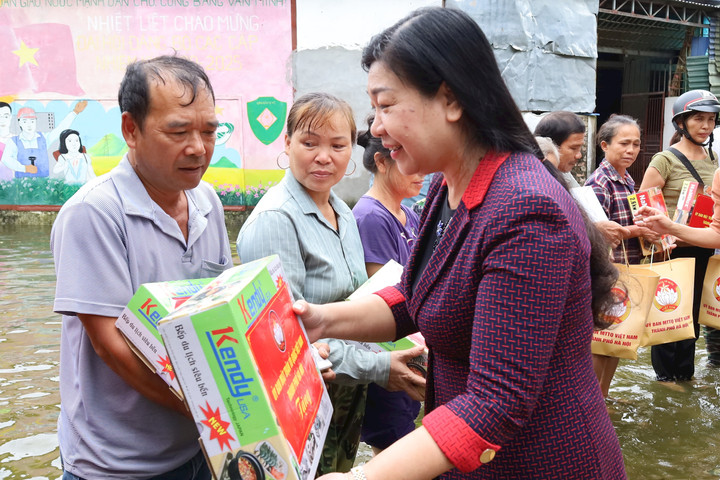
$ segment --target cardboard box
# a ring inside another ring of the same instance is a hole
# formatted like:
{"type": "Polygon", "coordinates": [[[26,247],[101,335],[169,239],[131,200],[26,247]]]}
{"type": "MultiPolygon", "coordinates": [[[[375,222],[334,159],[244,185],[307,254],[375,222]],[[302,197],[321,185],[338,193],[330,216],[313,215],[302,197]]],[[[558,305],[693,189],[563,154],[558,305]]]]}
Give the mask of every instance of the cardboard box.
{"type": "Polygon", "coordinates": [[[156,372],[168,385],[175,394],[182,398],[181,390],[157,327],[159,320],[183,303],[210,282],[212,278],[149,283],[140,286],[116,322],[116,327],[121,331],[131,348],[151,370],[156,372]]]}
{"type": "Polygon", "coordinates": [[[278,256],[273,256],[229,269],[160,322],[159,329],[175,369],[187,404],[198,426],[201,444],[215,479],[236,479],[244,469],[255,475],[241,477],[286,480],[314,478],[332,413],[332,407],[323,381],[312,356],[307,335],[292,309],[292,296],[283,276],[278,256]]]}
{"type": "MultiPolygon", "coordinates": [[[[348,300],[354,300],[374,293],[386,287],[395,285],[400,282],[403,270],[403,266],[391,259],[384,265],[354,292],[348,298],[348,300]]],[[[394,342],[381,342],[377,343],[365,342],[347,341],[347,343],[353,344],[373,353],[380,353],[386,351],[394,351],[405,350],[419,346],[427,347],[421,333],[417,332],[394,342]]],[[[414,358],[407,364],[409,368],[421,376],[426,377],[428,361],[427,348],[425,348],[425,352],[419,356],[414,358]]]]}

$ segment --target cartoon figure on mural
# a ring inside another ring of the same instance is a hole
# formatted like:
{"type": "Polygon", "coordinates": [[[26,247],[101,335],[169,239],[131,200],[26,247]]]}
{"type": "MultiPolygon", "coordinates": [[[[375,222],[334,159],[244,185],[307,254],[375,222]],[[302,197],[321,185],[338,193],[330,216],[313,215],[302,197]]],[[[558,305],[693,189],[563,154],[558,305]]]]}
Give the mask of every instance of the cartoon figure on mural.
{"type": "Polygon", "coordinates": [[[87,155],[86,150],[82,143],[79,132],[71,129],[66,129],[61,132],[59,139],[59,150],[55,151],[53,154],[57,162],[53,170],[53,174],[63,177],[66,183],[71,184],[83,184],[96,176],[93,170],[90,157],[87,155]]]}
{"type": "Polygon", "coordinates": [[[37,173],[37,167],[30,165],[23,165],[13,158],[8,155],[7,160],[3,154],[7,144],[11,142],[12,136],[10,128],[12,117],[12,109],[9,103],[4,102],[0,102],[0,181],[8,181],[14,179],[16,171],[31,173],[37,173]]]}
{"type": "Polygon", "coordinates": [[[43,133],[37,131],[37,115],[34,109],[27,107],[20,108],[17,115],[18,124],[20,131],[19,135],[11,137],[11,141],[6,143],[2,158],[2,163],[11,168],[18,163],[25,166],[36,166],[36,172],[15,170],[15,178],[30,177],[47,177],[50,171],[49,167],[48,146],[57,140],[61,132],[70,126],[78,114],[82,112],[87,105],[87,101],[78,101],[70,113],[50,132],[43,133]]]}

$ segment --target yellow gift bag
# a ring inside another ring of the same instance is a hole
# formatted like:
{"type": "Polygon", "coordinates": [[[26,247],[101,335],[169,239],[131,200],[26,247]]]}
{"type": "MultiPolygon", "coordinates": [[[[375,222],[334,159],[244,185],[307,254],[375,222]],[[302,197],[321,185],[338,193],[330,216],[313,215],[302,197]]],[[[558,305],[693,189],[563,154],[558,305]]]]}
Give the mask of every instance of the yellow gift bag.
{"type": "Polygon", "coordinates": [[[702,298],[700,311],[698,320],[700,324],[720,329],[720,255],[714,255],[709,260],[702,288],[702,298]]]}
{"type": "Polygon", "coordinates": [[[641,346],[648,346],[694,338],[694,329],[692,316],[695,258],[677,258],[661,262],[639,265],[637,267],[649,269],[660,275],[652,306],[649,311],[645,329],[641,342],[641,346]]]}
{"type": "Polygon", "coordinates": [[[617,303],[605,313],[606,318],[612,321],[612,325],[604,330],[594,332],[591,348],[593,354],[603,355],[636,360],[637,356],[637,351],[645,329],[646,319],[653,302],[655,293],[660,277],[656,272],[636,265],[615,264],[620,274],[618,280],[612,290],[617,303]]]}

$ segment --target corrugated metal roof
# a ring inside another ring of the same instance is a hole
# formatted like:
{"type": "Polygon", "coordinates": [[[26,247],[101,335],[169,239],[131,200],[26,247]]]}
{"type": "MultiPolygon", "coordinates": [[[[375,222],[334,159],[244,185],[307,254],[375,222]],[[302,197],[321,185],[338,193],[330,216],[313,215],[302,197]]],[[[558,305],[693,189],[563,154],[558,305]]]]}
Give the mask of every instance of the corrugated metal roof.
{"type": "Polygon", "coordinates": [[[683,4],[687,4],[695,6],[714,8],[720,9],[720,0],[704,0],[706,1],[698,0],[677,0],[671,3],[683,4]]]}
{"type": "Polygon", "coordinates": [[[709,64],[708,69],[709,75],[710,91],[717,95],[720,95],[720,55],[717,54],[720,52],[720,35],[718,29],[719,26],[720,12],[713,12],[711,26],[709,30],[709,50],[708,54],[709,58],[709,64]]]}
{"type": "Polygon", "coordinates": [[[612,48],[623,50],[638,50],[658,52],[658,56],[663,53],[675,56],[682,45],[687,27],[679,25],[666,23],[654,20],[616,15],[599,12],[598,17],[598,45],[600,52],[612,48]]]}
{"type": "Polygon", "coordinates": [[[709,60],[707,56],[692,56],[686,58],[687,66],[687,81],[688,79],[687,88],[690,89],[699,89],[708,90],[710,86],[709,72],[708,68],[709,64],[709,60]]]}
{"type": "Polygon", "coordinates": [[[645,55],[675,57],[682,46],[687,28],[697,28],[696,36],[702,36],[702,28],[709,28],[710,16],[720,12],[720,0],[600,0],[598,12],[598,51],[621,53],[639,53],[645,55]]]}

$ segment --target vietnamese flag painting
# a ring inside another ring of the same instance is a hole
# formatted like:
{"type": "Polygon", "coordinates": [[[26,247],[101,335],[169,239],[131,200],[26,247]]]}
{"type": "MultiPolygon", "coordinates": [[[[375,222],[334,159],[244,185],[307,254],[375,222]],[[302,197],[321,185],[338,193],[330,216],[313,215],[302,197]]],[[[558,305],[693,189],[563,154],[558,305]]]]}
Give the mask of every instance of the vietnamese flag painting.
{"type": "Polygon", "coordinates": [[[0,95],[15,95],[28,92],[36,93],[49,92],[72,95],[80,95],[84,93],[77,80],[75,55],[73,38],[68,25],[53,23],[42,23],[16,27],[0,27],[0,87],[0,95]]]}

